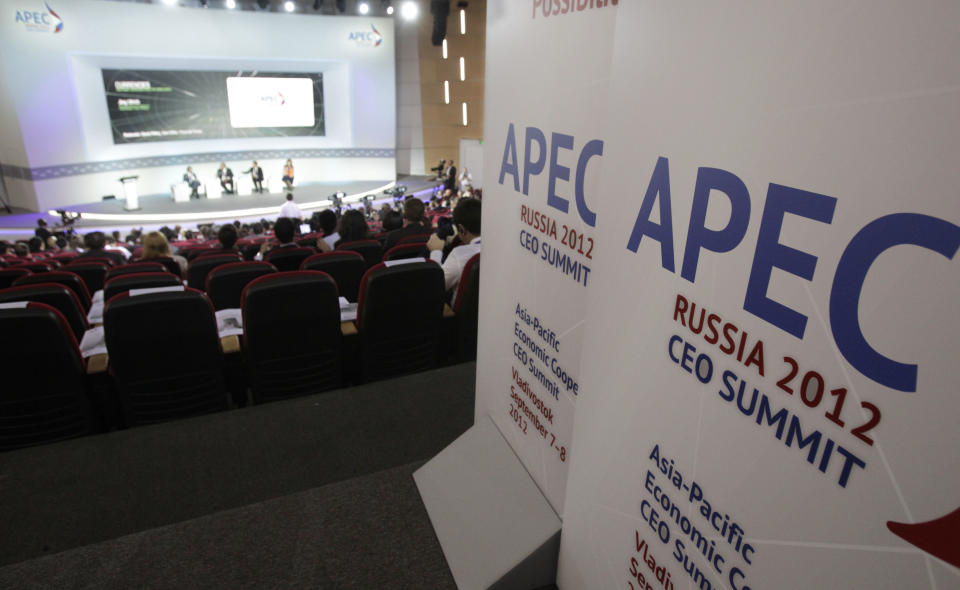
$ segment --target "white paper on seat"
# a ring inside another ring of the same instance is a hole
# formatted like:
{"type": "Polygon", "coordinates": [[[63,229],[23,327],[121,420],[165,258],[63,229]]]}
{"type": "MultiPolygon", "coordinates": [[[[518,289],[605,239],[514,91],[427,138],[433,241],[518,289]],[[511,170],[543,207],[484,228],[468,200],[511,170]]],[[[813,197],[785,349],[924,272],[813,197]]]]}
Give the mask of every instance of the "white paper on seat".
{"type": "Polygon", "coordinates": [[[80,343],[81,357],[86,358],[98,354],[107,354],[107,349],[105,343],[105,335],[103,325],[88,329],[85,333],[80,343]]]}
{"type": "Polygon", "coordinates": [[[341,296],[339,298],[339,304],[341,309],[350,305],[350,303],[345,297],[341,296]]]}
{"type": "Polygon", "coordinates": [[[350,303],[346,306],[341,306],[341,322],[357,320],[357,303],[350,303]]]}
{"type": "Polygon", "coordinates": [[[242,310],[239,308],[227,308],[215,312],[220,339],[231,335],[242,335],[243,331],[242,322],[242,310]]]}
{"type": "Polygon", "coordinates": [[[103,322],[104,303],[102,302],[93,302],[87,315],[88,323],[93,324],[99,324],[103,322]]]}
{"type": "Polygon", "coordinates": [[[92,300],[92,304],[104,304],[104,290],[100,289],[93,293],[92,300]]]}
{"type": "Polygon", "coordinates": [[[129,295],[131,297],[156,293],[167,292],[182,292],[185,288],[182,286],[169,286],[165,287],[159,287],[149,288],[133,289],[129,290],[129,295]]]}
{"type": "Polygon", "coordinates": [[[405,264],[421,262],[425,262],[427,259],[420,257],[416,258],[410,258],[385,261],[384,264],[386,267],[390,267],[405,264]]]}
{"type": "Polygon", "coordinates": [[[26,308],[29,302],[27,301],[18,301],[16,302],[0,303],[0,309],[19,309],[26,308]]]}

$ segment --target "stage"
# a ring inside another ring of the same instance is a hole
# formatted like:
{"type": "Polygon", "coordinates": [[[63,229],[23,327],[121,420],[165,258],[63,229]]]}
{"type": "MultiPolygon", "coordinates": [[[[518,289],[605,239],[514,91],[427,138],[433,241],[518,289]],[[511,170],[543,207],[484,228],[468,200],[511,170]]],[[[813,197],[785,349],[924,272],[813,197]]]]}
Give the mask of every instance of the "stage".
{"type": "MultiPolygon", "coordinates": [[[[142,228],[147,231],[161,227],[179,225],[190,228],[199,223],[250,222],[266,219],[275,219],[285,199],[286,192],[245,195],[224,195],[220,198],[193,199],[187,202],[174,202],[170,194],[140,195],[139,200],[140,210],[126,212],[124,199],[104,200],[65,208],[70,212],[80,213],[80,217],[74,224],[76,232],[83,233],[94,230],[107,231],[118,230],[124,234],[133,228],[142,228]]],[[[361,181],[334,183],[314,183],[295,187],[293,191],[295,202],[306,215],[331,206],[330,197],[339,190],[348,195],[343,199],[345,207],[357,208],[362,198],[368,195],[375,196],[374,208],[379,207],[382,202],[393,202],[393,197],[382,191],[401,185],[408,187],[407,193],[426,200],[440,183],[427,176],[404,176],[395,181],[361,181]]],[[[0,238],[10,240],[32,237],[39,217],[46,219],[51,229],[60,225],[60,216],[54,211],[37,213],[16,213],[0,216],[0,238]]]]}

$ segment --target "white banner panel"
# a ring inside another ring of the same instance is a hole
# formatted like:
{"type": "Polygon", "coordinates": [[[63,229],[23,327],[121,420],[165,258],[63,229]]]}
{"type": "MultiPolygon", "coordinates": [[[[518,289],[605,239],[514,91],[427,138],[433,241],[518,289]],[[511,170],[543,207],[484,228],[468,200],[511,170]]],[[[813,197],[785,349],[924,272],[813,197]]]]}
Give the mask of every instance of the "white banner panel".
{"type": "Polygon", "coordinates": [[[487,6],[485,134],[484,157],[486,173],[483,210],[483,272],[478,344],[477,419],[490,415],[556,511],[562,515],[571,447],[574,406],[582,390],[579,382],[586,290],[590,283],[597,238],[594,228],[600,165],[604,152],[602,137],[616,7],[570,2],[565,6],[547,1],[489,0],[487,6]]]}
{"type": "Polygon", "coordinates": [[[315,124],[314,108],[313,81],[309,78],[243,77],[230,77],[226,79],[229,108],[230,123],[233,128],[268,127],[311,127],[315,124]]]}
{"type": "MultiPolygon", "coordinates": [[[[587,316],[575,434],[576,449],[569,481],[558,584],[564,590],[587,588],[669,589],[960,588],[960,403],[956,337],[960,330],[960,198],[960,34],[960,4],[937,2],[624,2],[618,9],[602,182],[587,316]]],[[[542,289],[541,298],[560,299],[552,290],[542,289]]]]}

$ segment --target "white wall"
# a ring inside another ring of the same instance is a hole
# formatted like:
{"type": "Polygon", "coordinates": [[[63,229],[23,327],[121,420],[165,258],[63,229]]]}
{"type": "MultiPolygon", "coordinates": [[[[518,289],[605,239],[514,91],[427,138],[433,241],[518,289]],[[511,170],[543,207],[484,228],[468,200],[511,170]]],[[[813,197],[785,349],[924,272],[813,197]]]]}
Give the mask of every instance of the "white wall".
{"type": "Polygon", "coordinates": [[[424,150],[421,96],[419,66],[418,33],[418,21],[408,22],[400,19],[396,30],[397,40],[397,106],[398,110],[397,123],[398,132],[397,141],[397,172],[401,174],[426,174],[424,163],[425,159],[424,150]]]}
{"type": "Polygon", "coordinates": [[[55,1],[49,5],[63,19],[63,32],[33,32],[16,19],[17,11],[30,10],[46,14],[42,0],[0,0],[0,122],[5,130],[19,128],[19,133],[5,134],[0,147],[3,162],[30,169],[35,197],[23,196],[19,201],[40,209],[91,201],[118,191],[116,178],[125,174],[141,174],[141,194],[164,193],[186,165],[169,158],[190,153],[193,165],[213,165],[221,159],[231,161],[230,152],[245,152],[236,165],[249,161],[249,153],[288,150],[303,154],[296,162],[298,181],[335,180],[345,170],[355,170],[355,159],[370,160],[369,171],[361,167],[360,177],[374,172],[378,179],[391,180],[395,177],[396,111],[393,19],[208,10],[87,0],[55,1]],[[100,68],[232,70],[263,70],[324,73],[326,136],[197,140],[113,145],[100,68]],[[380,46],[364,45],[348,38],[352,31],[369,31],[372,24],[384,37],[380,46]],[[166,176],[164,165],[180,171],[173,179],[166,176]],[[130,162],[134,158],[161,158],[130,162]],[[342,167],[344,158],[353,163],[342,167]]]}

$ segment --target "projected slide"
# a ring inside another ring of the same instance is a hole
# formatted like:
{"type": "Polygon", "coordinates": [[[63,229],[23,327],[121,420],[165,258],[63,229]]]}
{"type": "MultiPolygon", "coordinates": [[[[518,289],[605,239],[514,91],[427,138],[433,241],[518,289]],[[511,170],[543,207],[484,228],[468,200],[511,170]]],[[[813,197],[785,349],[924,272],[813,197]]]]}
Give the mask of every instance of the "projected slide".
{"type": "Polygon", "coordinates": [[[111,70],[103,69],[102,73],[114,144],[195,139],[211,139],[255,137],[324,135],[322,73],[181,71],[165,70],[111,70]]]}

